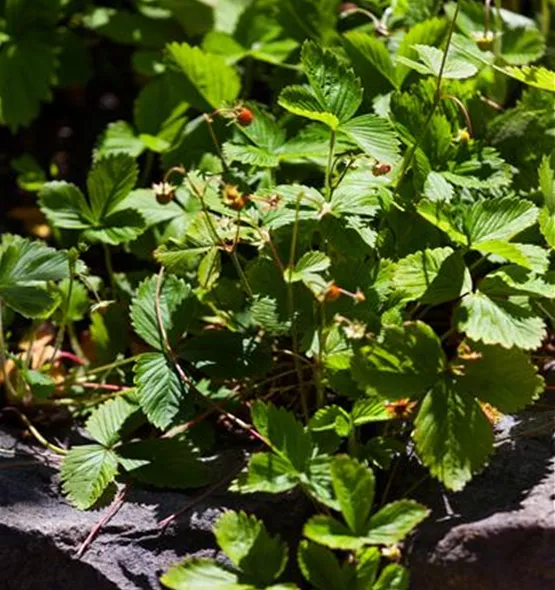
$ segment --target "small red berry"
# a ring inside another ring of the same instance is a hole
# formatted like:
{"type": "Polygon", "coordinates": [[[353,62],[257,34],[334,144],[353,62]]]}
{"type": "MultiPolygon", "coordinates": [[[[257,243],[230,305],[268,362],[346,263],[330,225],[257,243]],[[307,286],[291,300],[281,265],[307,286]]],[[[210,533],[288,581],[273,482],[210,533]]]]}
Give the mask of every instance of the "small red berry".
{"type": "Polygon", "coordinates": [[[246,107],[238,107],[236,111],[236,119],[238,123],[242,126],[249,126],[252,122],[254,118],[253,111],[246,107]]]}
{"type": "Polygon", "coordinates": [[[387,164],[379,163],[378,163],[373,166],[372,171],[373,175],[376,176],[381,176],[387,174],[391,171],[391,166],[387,164]]]}

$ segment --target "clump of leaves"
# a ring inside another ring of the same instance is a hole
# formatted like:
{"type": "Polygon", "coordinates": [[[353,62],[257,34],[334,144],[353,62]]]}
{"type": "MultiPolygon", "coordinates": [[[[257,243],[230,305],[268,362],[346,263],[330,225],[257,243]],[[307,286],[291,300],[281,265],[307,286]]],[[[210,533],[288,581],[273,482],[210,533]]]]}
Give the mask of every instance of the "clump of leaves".
{"type": "MultiPolygon", "coordinates": [[[[169,588],[294,588],[306,583],[320,590],[408,589],[408,572],[398,563],[381,566],[382,557],[400,552],[402,542],[427,515],[425,507],[402,496],[409,478],[390,467],[402,460],[413,471],[426,471],[448,490],[460,490],[486,466],[493,449],[495,416],[519,411],[536,400],[545,387],[533,355],[550,338],[555,322],[555,208],[553,148],[553,73],[542,64],[546,34],[529,18],[474,3],[427,3],[423,10],[401,2],[378,15],[349,7],[339,28],[335,2],[225,3],[228,13],[195,1],[198,13],[168,1],[136,11],[92,8],[81,21],[90,31],[136,48],[132,64],[147,82],[136,98],[133,121],[114,121],[98,137],[85,190],[65,181],[48,182],[34,169],[31,185],[63,251],[15,236],[4,236],[0,248],[0,360],[4,381],[16,403],[67,408],[85,422],[90,442],[63,450],[62,488],[74,505],[85,510],[113,497],[117,485],[137,483],[182,489],[208,485],[217,476],[211,461],[231,440],[258,444],[229,488],[236,493],[303,493],[315,505],[295,552],[302,579],[286,583],[290,551],[253,516],[228,511],[215,526],[216,539],[233,567],[191,558],[162,578],[169,588]],[[37,367],[9,349],[24,319],[46,321],[58,334],[50,360],[37,367]],[[6,361],[15,362],[23,385],[6,379],[6,361]],[[203,38],[200,47],[182,39],[182,30],[203,38]],[[53,365],[65,369],[61,381],[49,377],[53,365]],[[105,269],[96,253],[102,247],[105,269]]],[[[7,1],[6,13],[20,3],[7,1]]]]}

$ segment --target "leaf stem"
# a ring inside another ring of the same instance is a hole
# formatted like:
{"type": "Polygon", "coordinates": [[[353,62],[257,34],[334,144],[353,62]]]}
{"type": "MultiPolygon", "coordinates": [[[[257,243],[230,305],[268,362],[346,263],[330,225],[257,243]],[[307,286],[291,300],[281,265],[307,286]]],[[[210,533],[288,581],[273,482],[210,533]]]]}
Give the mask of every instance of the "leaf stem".
{"type": "Polygon", "coordinates": [[[70,252],[68,259],[69,271],[69,284],[61,322],[57,335],[53,352],[50,359],[50,365],[54,362],[58,353],[62,346],[64,340],[72,294],[75,277],[75,256],[74,252],[70,252]]]}
{"type": "Polygon", "coordinates": [[[109,246],[104,243],[102,245],[104,253],[105,264],[109,279],[110,286],[112,293],[112,297],[115,298],[116,296],[116,284],[114,274],[111,252],[109,246]]]}
{"type": "Polygon", "coordinates": [[[421,132],[417,139],[406,153],[402,164],[400,173],[393,192],[394,197],[398,194],[401,184],[411,164],[417,150],[420,146],[427,132],[437,107],[441,99],[441,85],[443,75],[455,25],[460,9],[460,2],[457,0],[454,16],[450,24],[445,50],[443,54],[437,79],[437,82],[432,107],[424,124],[421,132]]]}
{"type": "Polygon", "coordinates": [[[326,170],[325,180],[325,184],[327,196],[327,200],[330,201],[332,196],[333,190],[332,183],[331,183],[333,163],[333,159],[335,151],[336,137],[336,130],[332,129],[331,131],[329,147],[328,158],[326,170]]]}
{"type": "Polygon", "coordinates": [[[27,417],[27,416],[14,407],[10,406],[3,409],[15,412],[22,420],[29,431],[39,443],[49,450],[59,455],[64,456],[69,452],[65,449],[51,443],[40,433],[27,417]]]}
{"type": "Polygon", "coordinates": [[[4,381],[6,388],[11,396],[15,399],[20,398],[12,383],[8,373],[6,369],[6,347],[4,337],[3,322],[4,304],[2,299],[0,297],[0,368],[4,381]]]}

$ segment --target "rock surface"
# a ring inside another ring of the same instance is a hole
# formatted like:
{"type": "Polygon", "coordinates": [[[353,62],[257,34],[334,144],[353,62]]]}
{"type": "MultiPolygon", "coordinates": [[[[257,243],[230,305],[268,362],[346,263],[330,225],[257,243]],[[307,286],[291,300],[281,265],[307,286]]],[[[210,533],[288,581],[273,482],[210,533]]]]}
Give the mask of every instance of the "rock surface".
{"type": "MultiPolygon", "coordinates": [[[[120,511],[106,526],[80,559],[76,557],[77,550],[102,515],[102,510],[81,512],[68,505],[60,495],[56,465],[48,465],[42,451],[20,444],[11,435],[0,432],[0,575],[0,590],[146,590],[161,588],[158,579],[161,573],[187,555],[217,556],[212,529],[214,520],[225,508],[242,509],[256,513],[269,522],[269,530],[291,537],[305,517],[308,505],[300,496],[243,496],[225,492],[225,487],[199,502],[164,530],[157,525],[160,520],[178,510],[187,502],[201,495],[202,491],[195,491],[188,498],[185,494],[144,490],[132,490],[120,511]]],[[[222,474],[229,474],[243,459],[239,452],[227,459],[222,474]]]]}
{"type": "Polygon", "coordinates": [[[489,467],[460,493],[443,495],[438,486],[422,491],[419,499],[432,508],[432,515],[420,529],[413,541],[409,556],[413,590],[554,590],[555,583],[555,414],[551,412],[529,412],[516,419],[507,417],[502,420],[497,436],[498,447],[489,467]]]}

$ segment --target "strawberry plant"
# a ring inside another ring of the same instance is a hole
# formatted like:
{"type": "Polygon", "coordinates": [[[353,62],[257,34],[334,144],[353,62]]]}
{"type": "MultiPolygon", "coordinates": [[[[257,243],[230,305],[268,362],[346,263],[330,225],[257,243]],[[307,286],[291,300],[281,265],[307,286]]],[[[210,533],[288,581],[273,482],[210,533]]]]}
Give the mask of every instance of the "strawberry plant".
{"type": "Polygon", "coordinates": [[[5,38],[0,37],[0,115],[13,131],[36,117],[64,61],[55,41],[68,25],[111,47],[126,47],[138,81],[131,114],[98,130],[88,169],[80,178],[51,178],[35,160],[23,157],[14,165],[52,244],[6,232],[0,244],[0,377],[9,403],[40,442],[63,456],[60,473],[63,493],[80,510],[120,501],[131,484],[188,490],[218,484],[214,457],[231,444],[248,448],[250,457],[240,472],[228,474],[232,493],[282,494],[293,490],[310,498],[315,512],[297,528],[301,542],[291,548],[252,514],[225,512],[213,530],[229,565],[191,557],[161,577],[167,588],[291,588],[400,590],[408,588],[408,571],[398,562],[403,541],[429,513],[406,492],[423,472],[449,490],[458,491],[485,468],[494,450],[494,423],[500,414],[512,414],[533,403],[544,392],[541,357],[552,341],[555,322],[555,189],[554,130],[555,72],[545,46],[554,35],[546,1],[539,21],[489,2],[354,3],[278,0],[211,4],[201,1],[143,0],[122,8],[97,7],[88,2],[50,3],[32,14],[21,0],[5,0],[3,7],[5,38]],[[39,417],[64,409],[64,421],[84,421],[86,443],[59,447],[42,436],[39,417]],[[5,82],[27,53],[26,72],[40,71],[33,83],[5,91],[5,82]]]}

